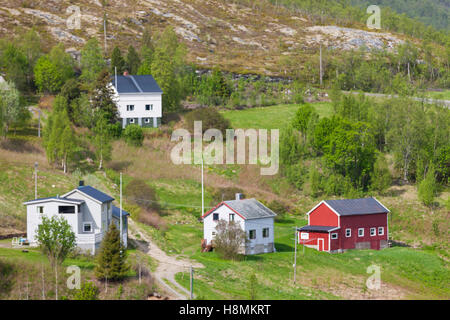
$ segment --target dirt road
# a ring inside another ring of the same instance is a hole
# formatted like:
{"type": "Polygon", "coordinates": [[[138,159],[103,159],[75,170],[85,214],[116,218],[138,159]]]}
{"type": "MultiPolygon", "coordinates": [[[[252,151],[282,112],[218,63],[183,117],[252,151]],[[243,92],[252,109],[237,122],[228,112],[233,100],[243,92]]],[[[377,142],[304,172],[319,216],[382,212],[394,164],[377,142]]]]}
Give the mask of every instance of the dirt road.
{"type": "Polygon", "coordinates": [[[153,275],[161,287],[165,288],[168,295],[171,299],[179,299],[184,300],[189,299],[190,294],[189,291],[176,282],[175,275],[180,272],[188,272],[191,266],[195,268],[204,268],[202,264],[184,259],[177,258],[177,256],[169,256],[157,246],[147,234],[135,223],[129,218],[129,237],[135,240],[138,245],[138,249],[146,253],[158,262],[158,266],[153,275]],[[139,239],[135,238],[138,233],[139,235],[139,239]],[[171,285],[166,282],[167,280],[171,285]],[[177,288],[176,291],[173,287],[177,288]]]}

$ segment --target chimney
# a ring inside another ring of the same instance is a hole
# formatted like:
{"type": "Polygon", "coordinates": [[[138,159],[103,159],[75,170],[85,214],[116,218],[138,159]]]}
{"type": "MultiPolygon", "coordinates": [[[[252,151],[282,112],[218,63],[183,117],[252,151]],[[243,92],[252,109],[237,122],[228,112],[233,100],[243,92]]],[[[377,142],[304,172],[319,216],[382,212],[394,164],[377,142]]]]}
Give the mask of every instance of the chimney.
{"type": "Polygon", "coordinates": [[[244,199],[244,195],[241,193],[237,193],[235,194],[236,200],[240,200],[244,199]]]}
{"type": "Polygon", "coordinates": [[[84,185],[84,180],[80,180],[79,183],[79,187],[85,186],[84,185]]]}
{"type": "Polygon", "coordinates": [[[126,69],[123,73],[124,76],[128,76],[129,74],[127,70],[126,69]]]}

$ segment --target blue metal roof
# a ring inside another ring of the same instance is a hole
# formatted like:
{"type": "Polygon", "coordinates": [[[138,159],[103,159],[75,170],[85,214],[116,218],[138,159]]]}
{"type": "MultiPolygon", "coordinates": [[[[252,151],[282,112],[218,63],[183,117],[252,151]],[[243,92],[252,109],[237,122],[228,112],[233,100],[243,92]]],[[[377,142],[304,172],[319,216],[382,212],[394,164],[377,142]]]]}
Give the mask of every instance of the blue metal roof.
{"type": "Polygon", "coordinates": [[[308,225],[297,229],[299,231],[303,231],[320,232],[329,232],[329,231],[340,227],[332,226],[318,226],[308,225]]]}
{"type": "MultiPolygon", "coordinates": [[[[118,217],[116,218],[120,218],[120,208],[117,207],[113,205],[112,208],[112,212],[113,216],[118,217]]],[[[122,216],[129,216],[130,214],[126,211],[122,209],[122,216]]]]}
{"type": "Polygon", "coordinates": [[[369,214],[386,213],[390,212],[374,198],[363,198],[361,199],[355,199],[333,200],[325,200],[325,202],[339,214],[344,216],[349,215],[360,215],[369,214]]]}
{"type": "Polygon", "coordinates": [[[81,186],[76,189],[95,199],[103,203],[112,201],[115,199],[108,195],[90,186],[81,186]]]}
{"type": "Polygon", "coordinates": [[[117,85],[115,82],[115,76],[112,76],[112,83],[118,92],[119,93],[163,93],[163,92],[152,75],[129,75],[125,76],[121,75],[122,76],[117,76],[117,85]]]}

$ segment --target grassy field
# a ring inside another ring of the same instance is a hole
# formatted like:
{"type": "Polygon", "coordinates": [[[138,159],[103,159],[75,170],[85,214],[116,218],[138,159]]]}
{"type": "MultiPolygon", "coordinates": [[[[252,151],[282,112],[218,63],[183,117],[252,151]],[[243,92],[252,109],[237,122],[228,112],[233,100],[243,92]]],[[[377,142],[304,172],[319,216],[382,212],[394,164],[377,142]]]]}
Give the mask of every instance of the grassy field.
{"type": "Polygon", "coordinates": [[[441,100],[450,100],[450,90],[445,90],[441,91],[430,91],[426,92],[426,96],[430,98],[441,100]]]}
{"type": "MultiPolygon", "coordinates": [[[[297,110],[300,105],[294,104],[289,104],[285,105],[280,105],[265,107],[260,107],[241,110],[230,110],[222,111],[223,116],[230,121],[233,128],[240,128],[244,129],[251,128],[280,129],[285,127],[291,120],[294,117],[297,110]]],[[[328,117],[332,115],[332,108],[331,103],[325,102],[321,102],[317,103],[312,103],[320,117],[328,117]]]]}

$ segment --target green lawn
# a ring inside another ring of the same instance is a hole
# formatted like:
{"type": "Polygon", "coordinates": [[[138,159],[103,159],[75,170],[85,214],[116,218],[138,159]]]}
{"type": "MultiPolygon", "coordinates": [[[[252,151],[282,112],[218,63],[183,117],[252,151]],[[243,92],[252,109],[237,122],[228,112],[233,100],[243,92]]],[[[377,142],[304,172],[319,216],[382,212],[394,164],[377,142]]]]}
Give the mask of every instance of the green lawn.
{"type": "MultiPolygon", "coordinates": [[[[230,110],[222,111],[222,113],[226,119],[230,120],[232,127],[245,129],[250,128],[282,129],[290,122],[300,105],[294,104],[289,104],[287,105],[278,105],[274,106],[253,108],[241,110],[230,110]]],[[[332,115],[332,108],[331,103],[325,102],[318,103],[312,103],[320,117],[328,117],[332,115]]]]}
{"type": "Polygon", "coordinates": [[[443,90],[442,92],[434,91],[430,91],[426,92],[426,96],[434,99],[443,100],[450,100],[450,90],[443,90]]]}

